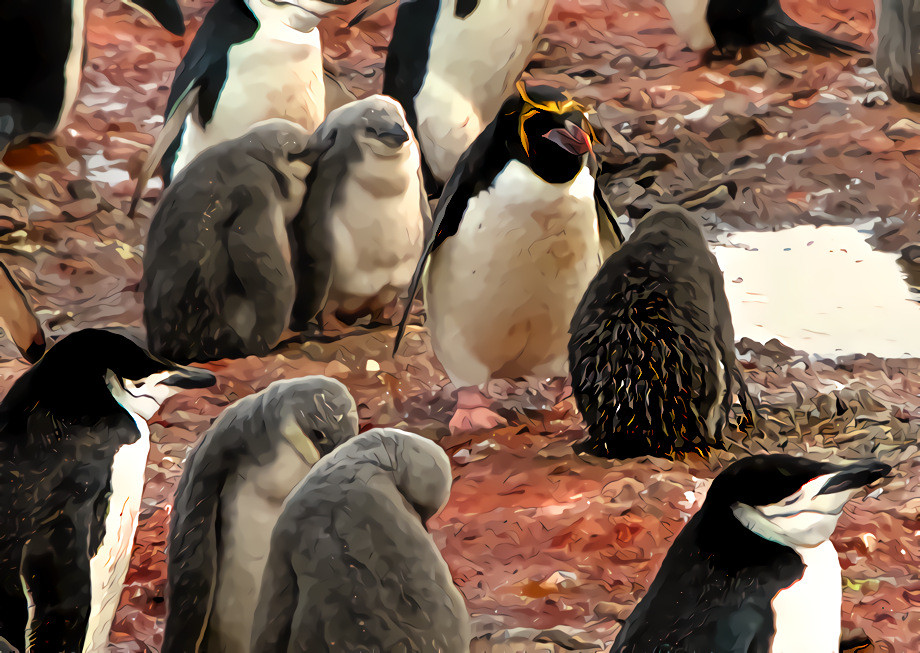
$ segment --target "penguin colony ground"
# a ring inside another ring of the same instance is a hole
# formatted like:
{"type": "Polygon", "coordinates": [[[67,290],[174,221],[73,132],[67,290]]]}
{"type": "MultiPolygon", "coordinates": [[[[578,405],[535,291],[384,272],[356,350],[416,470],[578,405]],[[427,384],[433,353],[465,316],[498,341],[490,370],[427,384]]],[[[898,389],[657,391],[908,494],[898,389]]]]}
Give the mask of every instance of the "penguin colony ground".
{"type": "MultiPolygon", "coordinates": [[[[603,457],[682,456],[720,446],[736,375],[733,326],[721,274],[696,216],[678,206],[646,215],[626,240],[598,180],[597,140],[585,107],[558,88],[519,79],[552,9],[546,0],[403,0],[385,65],[384,95],[357,100],[326,114],[319,22],[343,0],[216,0],[175,73],[161,130],[138,180],[132,212],[157,166],[169,187],[158,201],[144,252],[143,301],[148,351],[124,335],[91,328],[50,341],[14,273],[0,263],[0,324],[30,367],[14,382],[0,407],[0,651],[105,651],[133,540],[150,437],[148,422],[172,393],[216,385],[215,373],[181,364],[269,354],[283,341],[323,333],[323,311],[376,327],[402,311],[394,351],[405,331],[413,298],[421,285],[433,350],[459,392],[454,427],[490,425],[488,383],[505,377],[529,381],[570,375],[588,436],[576,449],[603,457]],[[432,220],[427,196],[438,197],[432,220]]],[[[324,376],[277,381],[226,408],[184,463],[170,528],[165,652],[216,651],[467,652],[472,632],[470,614],[426,522],[447,504],[453,480],[449,457],[436,442],[389,427],[359,433],[358,408],[345,386],[324,376]]],[[[655,579],[619,632],[611,651],[828,653],[839,649],[842,571],[830,536],[848,499],[893,471],[885,462],[866,460],[846,465],[785,455],[752,455],[732,462],[713,482],[704,503],[676,537],[655,579]]],[[[0,81],[0,151],[53,135],[72,106],[83,51],[85,6],[78,0],[37,10],[34,3],[12,2],[4,27],[48,54],[0,81]]],[[[829,56],[862,48],[799,26],[773,2],[664,1],[689,47],[729,54],[757,43],[806,48],[829,56]]],[[[901,16],[913,0],[881,0],[879,64],[900,97],[911,98],[916,29],[901,16]]],[[[176,34],[185,30],[177,4],[147,0],[135,3],[176,34]]],[[[393,0],[378,0],[361,12],[367,16],[393,0]]],[[[0,47],[12,59],[11,36],[0,47]]]]}

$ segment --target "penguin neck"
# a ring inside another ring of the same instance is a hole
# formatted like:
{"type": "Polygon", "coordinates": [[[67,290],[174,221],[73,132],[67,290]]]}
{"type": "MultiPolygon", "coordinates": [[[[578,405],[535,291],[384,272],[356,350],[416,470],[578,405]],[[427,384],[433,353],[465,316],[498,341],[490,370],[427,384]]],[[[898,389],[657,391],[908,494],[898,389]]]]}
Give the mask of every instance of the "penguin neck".
{"type": "Polygon", "coordinates": [[[776,563],[770,561],[781,561],[801,567],[801,556],[791,547],[769,540],[749,530],[734,515],[730,506],[708,506],[704,505],[699,514],[698,542],[702,551],[717,558],[724,567],[735,569],[765,565],[769,567],[776,563]]]}
{"type": "Polygon", "coordinates": [[[305,45],[321,46],[320,31],[315,27],[305,31],[296,29],[288,24],[281,20],[260,20],[258,28],[252,38],[251,42],[277,41],[294,44],[305,45]]]}

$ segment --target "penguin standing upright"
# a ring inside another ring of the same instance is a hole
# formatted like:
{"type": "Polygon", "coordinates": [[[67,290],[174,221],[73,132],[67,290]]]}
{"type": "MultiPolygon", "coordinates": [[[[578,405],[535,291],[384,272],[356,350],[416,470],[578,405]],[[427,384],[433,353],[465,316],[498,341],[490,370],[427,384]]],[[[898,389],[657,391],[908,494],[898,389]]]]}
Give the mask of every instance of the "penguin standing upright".
{"type": "Polygon", "coordinates": [[[696,219],[679,206],[667,206],[643,217],[627,242],[608,258],[588,287],[572,319],[568,349],[573,391],[589,431],[589,439],[576,448],[603,457],[661,456],[694,451],[703,453],[722,442],[721,431],[731,404],[732,376],[741,376],[735,371],[734,334],[723,276],[696,219]]]}
{"type": "MultiPolygon", "coordinates": [[[[405,108],[408,121],[418,139],[424,158],[425,182],[429,193],[436,194],[452,173],[460,157],[495,116],[535,50],[553,5],[552,0],[506,0],[499,2],[472,0],[403,0],[398,10],[384,68],[383,93],[392,96],[405,108]]],[[[393,0],[381,0],[358,16],[363,17],[380,7],[392,4],[393,0]]]]}
{"type": "Polygon", "coordinates": [[[452,575],[424,524],[448,502],[452,478],[446,453],[432,441],[400,430],[376,428],[359,435],[319,461],[289,497],[274,530],[254,619],[252,653],[275,653],[279,651],[322,651],[344,653],[396,651],[468,653],[470,644],[470,618],[452,575]]]}
{"type": "MultiPolygon", "coordinates": [[[[78,93],[84,63],[86,0],[53,0],[49,2],[36,2],[32,0],[4,0],[0,25],[0,61],[5,62],[3,73],[0,77],[0,157],[10,144],[14,146],[31,137],[52,137],[69,115],[78,93]]],[[[185,28],[182,14],[176,0],[133,0],[130,4],[151,16],[172,33],[181,35],[185,28]]]]}
{"type": "Polygon", "coordinates": [[[332,379],[316,376],[276,382],[226,408],[189,457],[178,488],[170,531],[167,583],[168,612],[162,653],[194,653],[201,651],[248,653],[253,617],[273,526],[281,513],[283,500],[319,459],[358,433],[357,407],[344,385],[332,379]]]}
{"type": "MultiPolygon", "coordinates": [[[[292,225],[298,241],[306,246],[328,233],[332,267],[328,299],[335,304],[338,317],[348,322],[370,314],[371,325],[392,322],[396,301],[408,287],[431,225],[431,213],[421,178],[419,149],[398,103],[386,96],[374,95],[348,104],[331,112],[313,138],[328,145],[316,162],[307,180],[308,194],[304,207],[292,225]]],[[[315,315],[316,301],[306,292],[300,292],[294,310],[293,329],[302,330],[315,315]]],[[[316,273],[314,258],[308,257],[311,268],[298,273],[302,289],[316,273]]]]}
{"type": "Polygon", "coordinates": [[[887,475],[892,467],[876,461],[842,465],[779,454],[754,456],[734,462],[713,481],[702,506],[676,537],[647,592],[625,622],[610,651],[617,653],[646,653],[650,651],[680,650],[689,653],[776,653],[792,651],[838,653],[841,630],[841,570],[837,552],[829,538],[846,503],[865,486],[887,475]]]}
{"type": "MultiPolygon", "coordinates": [[[[295,300],[295,282],[288,226],[303,204],[309,162],[302,160],[310,139],[302,126],[278,119],[262,122],[244,136],[210,148],[176,179],[158,204],[147,240],[142,283],[144,288],[144,318],[150,350],[175,361],[206,361],[229,357],[265,354],[278,343],[289,323],[295,300]]],[[[326,296],[329,281],[328,238],[318,238],[303,244],[300,254],[318,266],[309,280],[319,290],[305,294],[326,296]]]]}
{"type": "Polygon", "coordinates": [[[314,131],[325,115],[325,90],[320,32],[316,29],[323,15],[337,6],[349,4],[355,0],[217,0],[207,14],[177,70],[167,102],[166,123],[153,148],[140,178],[134,203],[157,163],[161,163],[166,184],[206,148],[243,135],[256,123],[273,118],[282,118],[296,123],[309,132],[314,131]],[[160,149],[164,146],[163,159],[159,160],[160,149]]]}
{"type": "Polygon", "coordinates": [[[146,422],[167,397],[183,389],[212,386],[216,377],[204,370],[181,367],[152,356],[123,336],[89,328],[61,339],[30,369],[17,379],[0,405],[0,503],[5,507],[0,518],[0,635],[21,650],[50,653],[92,651],[99,632],[106,642],[127,567],[141,496],[138,491],[129,496],[124,487],[143,479],[150,433],[146,422]],[[136,464],[131,470],[118,465],[126,458],[136,464]],[[123,514],[129,520],[128,528],[117,528],[123,514]],[[111,580],[120,571],[122,577],[114,587],[111,580]]]}
{"type": "Polygon", "coordinates": [[[675,30],[695,50],[704,50],[714,47],[725,53],[762,43],[768,43],[779,46],[797,45],[823,55],[842,54],[866,51],[858,45],[826,36],[814,30],[798,24],[784,11],[779,0],[662,0],[671,15],[675,30]]]}
{"type": "MultiPolygon", "coordinates": [[[[602,245],[598,222],[614,247],[623,239],[593,176],[594,162],[586,118],[577,104],[552,87],[518,83],[518,93],[505,102],[495,119],[462,157],[436,208],[434,230],[417,268],[410,291],[410,302],[430,256],[424,283],[427,324],[435,354],[460,392],[452,426],[490,427],[497,423],[475,386],[484,386],[491,378],[564,377],[567,373],[566,345],[568,325],[582,295],[602,262],[602,245]]],[[[405,315],[397,339],[397,347],[405,325],[405,315]]]]}

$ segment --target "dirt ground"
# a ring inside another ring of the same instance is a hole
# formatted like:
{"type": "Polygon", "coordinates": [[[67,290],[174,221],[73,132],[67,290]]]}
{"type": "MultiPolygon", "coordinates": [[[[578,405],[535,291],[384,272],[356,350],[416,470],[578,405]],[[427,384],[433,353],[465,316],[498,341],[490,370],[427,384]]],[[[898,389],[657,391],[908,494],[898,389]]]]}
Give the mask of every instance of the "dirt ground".
{"type": "MultiPolygon", "coordinates": [[[[266,357],[212,363],[220,382],[206,391],[191,391],[168,402],[153,420],[151,453],[139,531],[111,642],[113,652],[158,651],[162,636],[166,542],[172,495],[188,450],[227,404],[282,378],[322,373],[345,382],[358,401],[362,427],[397,426],[439,439],[453,461],[455,481],[450,504],[430,525],[474,616],[475,652],[593,650],[609,647],[623,619],[648,585],[674,535],[698,507],[713,476],[736,457],[758,452],[800,452],[833,460],[876,456],[896,469],[883,492],[847,506],[834,537],[844,567],[844,635],[866,633],[878,651],[920,651],[920,492],[917,475],[920,458],[920,360],[853,356],[824,361],[778,343],[739,342],[747,384],[762,416],[750,437],[734,431],[727,451],[680,461],[646,458],[620,462],[588,461],[575,456],[570,447],[584,432],[571,398],[554,405],[537,389],[520,386],[503,411],[509,425],[484,433],[448,433],[454,390],[431,352],[425,330],[415,325],[397,357],[392,356],[393,329],[348,332],[334,342],[287,346],[266,357]]],[[[801,224],[847,224],[872,219],[872,246],[893,253],[920,241],[918,211],[920,124],[911,108],[892,103],[868,56],[828,58],[761,48],[745,62],[719,62],[705,68],[674,34],[663,6],[651,0],[558,0],[530,74],[555,80],[598,108],[592,120],[609,136],[600,153],[608,165],[603,180],[618,212],[635,218],[651,207],[721,183],[735,182],[737,195],[720,194],[698,210],[715,242],[727,231],[776,229],[801,224]]],[[[139,283],[143,245],[158,186],[153,184],[135,220],[124,216],[133,186],[126,172],[129,160],[150,145],[159,126],[173,72],[210,2],[184,2],[190,29],[184,37],[173,37],[114,0],[90,0],[88,61],[75,115],[56,143],[11,151],[0,168],[0,254],[34,298],[47,333],[55,337],[89,326],[141,330],[139,283]]],[[[363,2],[330,18],[324,30],[328,69],[358,96],[378,90],[393,8],[349,30],[345,24],[363,2]]],[[[801,22],[869,46],[874,19],[871,0],[797,0],[783,4],[801,22]]],[[[0,393],[25,369],[8,342],[0,344],[0,393]]]]}

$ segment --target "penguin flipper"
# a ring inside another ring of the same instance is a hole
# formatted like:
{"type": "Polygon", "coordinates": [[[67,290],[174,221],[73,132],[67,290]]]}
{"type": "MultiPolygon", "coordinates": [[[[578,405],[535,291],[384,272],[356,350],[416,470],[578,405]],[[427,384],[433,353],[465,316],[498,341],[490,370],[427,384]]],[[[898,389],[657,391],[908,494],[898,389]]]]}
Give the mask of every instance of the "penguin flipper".
{"type": "Polygon", "coordinates": [[[206,439],[189,457],[177,491],[170,531],[170,541],[168,549],[167,582],[168,613],[165,628],[162,653],[189,653],[198,651],[203,639],[213,598],[218,569],[217,532],[216,527],[222,483],[214,474],[207,474],[197,460],[207,457],[206,439]]]}
{"type": "Polygon", "coordinates": [[[410,309],[428,259],[433,252],[450,236],[454,235],[457,231],[470,198],[489,188],[498,174],[509,163],[510,155],[498,136],[500,124],[506,122],[506,116],[521,99],[513,96],[505,102],[493,121],[488,124],[460,158],[438,201],[433,220],[432,231],[412,278],[403,315],[400,321],[393,351],[394,357],[404,334],[410,309]]]}
{"type": "Polygon", "coordinates": [[[57,651],[81,651],[87,631],[91,606],[90,535],[87,528],[91,519],[92,501],[71,505],[57,518],[33,534],[23,549],[20,570],[20,579],[32,602],[29,639],[35,646],[28,650],[57,651]],[[70,518],[65,517],[70,512],[70,518]]]}
{"type": "Polygon", "coordinates": [[[150,17],[174,35],[183,35],[185,31],[185,27],[184,18],[180,7],[176,0],[125,0],[126,4],[132,5],[146,15],[150,17]]]}
{"type": "Polygon", "coordinates": [[[0,261],[0,323],[9,338],[13,341],[25,360],[31,363],[37,362],[45,352],[46,342],[41,324],[34,312],[27,294],[8,268],[0,261]]]}
{"type": "MultiPolygon", "coordinates": [[[[149,151],[142,168],[138,175],[135,187],[127,214],[128,218],[133,218],[142,195],[150,179],[168,151],[175,150],[183,132],[185,120],[198,102],[199,88],[194,87],[182,98],[165,122],[149,151]]],[[[164,178],[164,182],[170,181],[164,178]]]]}
{"type": "Polygon", "coordinates": [[[831,37],[797,23],[776,2],[761,23],[761,28],[765,33],[763,40],[778,46],[789,44],[798,45],[823,56],[830,56],[834,55],[843,56],[854,53],[869,53],[866,49],[856,44],[831,37]]]}

